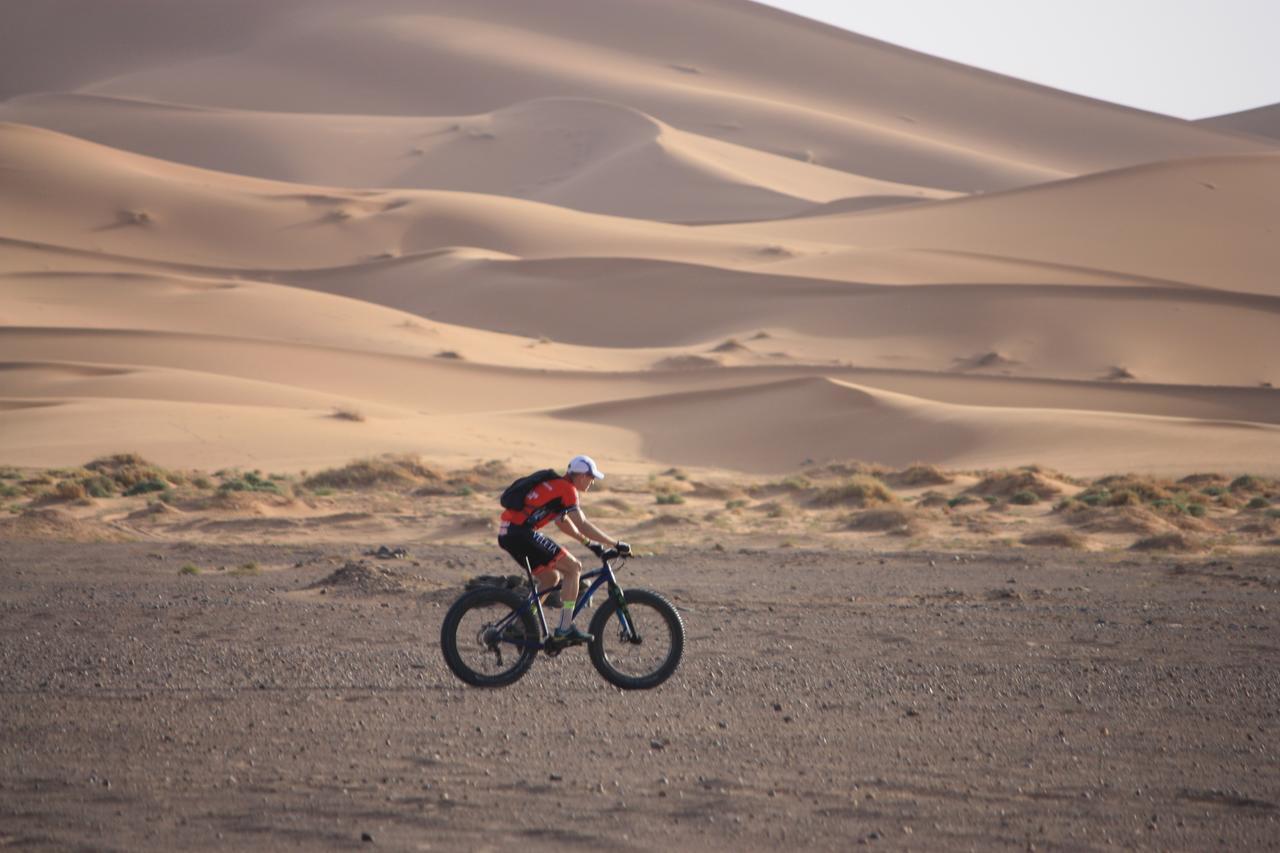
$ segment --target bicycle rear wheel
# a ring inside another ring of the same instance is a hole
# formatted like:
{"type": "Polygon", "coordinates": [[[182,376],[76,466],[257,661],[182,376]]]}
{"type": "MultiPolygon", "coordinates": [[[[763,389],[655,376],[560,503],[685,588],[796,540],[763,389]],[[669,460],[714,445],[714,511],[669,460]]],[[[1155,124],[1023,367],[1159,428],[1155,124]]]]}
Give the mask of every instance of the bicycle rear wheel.
{"type": "Polygon", "coordinates": [[[662,684],[676,671],[682,659],[684,644],[684,628],[680,615],[672,604],[659,594],[648,590],[637,589],[624,591],[625,611],[630,625],[625,624],[617,601],[612,595],[597,611],[590,624],[589,632],[595,637],[588,648],[590,658],[594,666],[607,681],[623,689],[649,689],[662,684]]]}
{"type": "Polygon", "coordinates": [[[482,588],[463,595],[447,611],[441,627],[441,648],[446,664],[455,675],[468,684],[480,687],[499,687],[512,684],[525,674],[536,656],[540,633],[526,599],[509,590],[494,588],[482,588]]]}

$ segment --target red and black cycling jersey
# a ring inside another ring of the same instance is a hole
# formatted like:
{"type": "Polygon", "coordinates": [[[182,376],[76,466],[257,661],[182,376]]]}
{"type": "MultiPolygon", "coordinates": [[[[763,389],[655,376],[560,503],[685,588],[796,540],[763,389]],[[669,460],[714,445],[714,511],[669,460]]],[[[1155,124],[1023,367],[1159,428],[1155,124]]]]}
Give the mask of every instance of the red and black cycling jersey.
{"type": "Polygon", "coordinates": [[[512,525],[528,526],[536,530],[577,508],[579,499],[577,490],[569,480],[563,477],[558,477],[541,482],[526,495],[523,508],[519,510],[505,510],[501,517],[502,521],[512,525]]]}

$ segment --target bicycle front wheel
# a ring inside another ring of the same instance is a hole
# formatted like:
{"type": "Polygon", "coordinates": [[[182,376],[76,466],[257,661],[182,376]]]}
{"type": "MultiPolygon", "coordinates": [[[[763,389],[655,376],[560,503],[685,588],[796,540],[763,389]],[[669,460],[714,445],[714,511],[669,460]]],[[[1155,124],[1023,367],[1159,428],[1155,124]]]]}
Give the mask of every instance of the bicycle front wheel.
{"type": "Polygon", "coordinates": [[[526,599],[509,590],[494,588],[481,588],[462,596],[447,611],[441,629],[441,648],[446,664],[455,675],[468,684],[480,687],[501,687],[513,683],[525,674],[536,656],[540,633],[526,599]]]}
{"type": "Polygon", "coordinates": [[[611,595],[592,618],[589,630],[594,637],[588,648],[590,658],[594,666],[607,681],[622,689],[648,689],[663,684],[675,671],[681,662],[684,646],[684,628],[680,615],[672,604],[659,594],[648,590],[626,590],[623,594],[626,618],[616,599],[611,595]]]}

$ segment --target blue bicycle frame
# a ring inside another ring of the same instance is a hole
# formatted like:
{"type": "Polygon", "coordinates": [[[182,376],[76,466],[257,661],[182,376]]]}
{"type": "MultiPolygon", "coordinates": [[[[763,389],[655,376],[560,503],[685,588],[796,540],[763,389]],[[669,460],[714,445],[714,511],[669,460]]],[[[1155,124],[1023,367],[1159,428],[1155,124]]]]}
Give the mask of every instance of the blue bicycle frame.
{"type": "MultiPolygon", "coordinates": [[[[607,585],[610,593],[618,605],[619,618],[628,637],[632,643],[639,641],[638,633],[626,607],[622,589],[618,583],[610,560],[620,556],[611,549],[602,559],[601,567],[582,574],[580,580],[591,581],[586,590],[579,594],[575,604],[573,615],[575,619],[586,606],[587,602],[600,587],[607,585]]],[[[532,610],[540,629],[540,639],[535,643],[506,639],[501,641],[514,645],[542,650],[547,648],[546,640],[551,634],[542,600],[562,587],[562,583],[541,592],[537,592],[537,584],[526,558],[525,567],[529,590],[525,606],[504,617],[494,626],[499,636],[528,610],[532,610]]]]}

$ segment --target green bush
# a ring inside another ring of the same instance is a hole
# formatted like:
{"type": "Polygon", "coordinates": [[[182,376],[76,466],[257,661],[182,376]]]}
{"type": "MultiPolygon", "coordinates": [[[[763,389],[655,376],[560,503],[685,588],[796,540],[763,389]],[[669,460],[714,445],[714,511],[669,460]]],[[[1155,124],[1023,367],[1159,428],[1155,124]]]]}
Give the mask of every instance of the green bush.
{"type": "Polygon", "coordinates": [[[1039,498],[1035,493],[1028,490],[1024,490],[1015,493],[1010,499],[1011,503],[1019,505],[1032,505],[1039,502],[1039,498]]]}
{"type": "Polygon", "coordinates": [[[1238,477],[1230,483],[1229,488],[1233,491],[1256,491],[1263,487],[1263,483],[1259,478],[1252,475],[1243,475],[1238,477]]]}
{"type": "Polygon", "coordinates": [[[90,497],[97,498],[104,498],[109,497],[115,493],[115,483],[111,478],[101,475],[94,475],[82,481],[85,490],[90,497]]]}
{"type": "Polygon", "coordinates": [[[168,488],[168,484],[162,480],[153,478],[140,481],[129,487],[123,494],[127,497],[153,492],[157,492],[164,491],[168,488]]]}
{"type": "Polygon", "coordinates": [[[673,505],[686,503],[684,497],[679,494],[673,493],[663,493],[655,496],[656,503],[660,505],[673,505]]]}
{"type": "Polygon", "coordinates": [[[249,472],[239,476],[234,476],[224,481],[219,487],[219,491],[223,493],[248,491],[253,492],[264,492],[279,494],[280,490],[277,484],[270,480],[262,478],[258,472],[249,472]]]}
{"type": "Polygon", "coordinates": [[[1270,506],[1270,502],[1267,498],[1260,496],[1255,496],[1247,503],[1246,508],[1251,510],[1262,509],[1270,506]]]}
{"type": "Polygon", "coordinates": [[[184,575],[196,575],[200,573],[199,568],[192,564],[189,563],[182,566],[179,571],[179,574],[184,575]]]}

